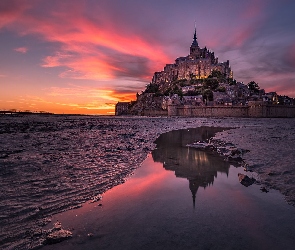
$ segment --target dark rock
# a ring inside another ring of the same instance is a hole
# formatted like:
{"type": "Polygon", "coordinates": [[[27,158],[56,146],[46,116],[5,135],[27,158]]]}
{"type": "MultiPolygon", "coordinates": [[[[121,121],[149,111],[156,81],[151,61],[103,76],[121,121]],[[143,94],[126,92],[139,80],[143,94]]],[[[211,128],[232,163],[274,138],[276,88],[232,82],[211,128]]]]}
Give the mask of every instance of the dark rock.
{"type": "Polygon", "coordinates": [[[239,182],[243,185],[247,187],[253,184],[256,180],[252,177],[251,178],[246,175],[239,173],[238,174],[239,182]]]}

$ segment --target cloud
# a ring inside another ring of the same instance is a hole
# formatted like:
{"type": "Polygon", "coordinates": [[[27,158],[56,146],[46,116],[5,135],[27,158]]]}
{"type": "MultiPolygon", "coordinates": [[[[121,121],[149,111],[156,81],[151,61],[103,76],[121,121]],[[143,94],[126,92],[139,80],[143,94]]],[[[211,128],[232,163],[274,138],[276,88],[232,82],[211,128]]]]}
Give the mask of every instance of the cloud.
{"type": "MultiPolygon", "coordinates": [[[[18,31],[20,35],[37,35],[46,41],[53,42],[57,45],[55,51],[51,54],[45,57],[41,66],[46,67],[64,67],[67,69],[59,76],[64,78],[87,79],[97,80],[106,79],[131,77],[145,81],[150,77],[157,67],[163,67],[164,64],[170,61],[163,51],[162,45],[155,42],[152,44],[139,34],[133,33],[126,35],[125,31],[115,28],[121,26],[117,24],[115,19],[108,19],[108,22],[102,22],[98,19],[83,15],[83,3],[74,0],[72,5],[67,5],[67,11],[64,10],[65,6],[61,3],[54,1],[51,7],[47,6],[48,10],[41,15],[35,10],[45,6],[40,6],[41,2],[35,2],[35,7],[30,8],[30,14],[24,13],[25,7],[12,16],[18,18],[11,18],[10,23],[13,23],[13,28],[18,31]]],[[[24,49],[19,48],[15,51],[25,53],[24,49]]],[[[8,9],[5,13],[9,13],[8,9]]]]}
{"type": "Polygon", "coordinates": [[[50,96],[67,98],[71,98],[79,100],[86,100],[90,101],[95,102],[98,107],[97,103],[100,103],[100,105],[107,103],[116,103],[119,101],[129,101],[135,99],[134,92],[130,91],[129,92],[127,87],[126,90],[116,90],[109,88],[110,89],[105,88],[101,88],[85,86],[82,86],[71,84],[66,87],[50,87],[48,95],[50,96]]]}
{"type": "Polygon", "coordinates": [[[15,48],[14,51],[25,54],[26,52],[27,54],[28,48],[24,47],[18,47],[20,48],[15,48]]]}
{"type": "Polygon", "coordinates": [[[1,0],[0,3],[0,29],[3,27],[11,25],[15,22],[18,22],[18,19],[22,17],[25,11],[31,8],[34,1],[34,0],[30,2],[25,0],[23,1],[11,0],[1,0]]]}
{"type": "Polygon", "coordinates": [[[295,72],[295,40],[294,43],[289,47],[285,50],[284,54],[285,58],[284,57],[286,64],[287,64],[291,67],[291,71],[295,72]]]}

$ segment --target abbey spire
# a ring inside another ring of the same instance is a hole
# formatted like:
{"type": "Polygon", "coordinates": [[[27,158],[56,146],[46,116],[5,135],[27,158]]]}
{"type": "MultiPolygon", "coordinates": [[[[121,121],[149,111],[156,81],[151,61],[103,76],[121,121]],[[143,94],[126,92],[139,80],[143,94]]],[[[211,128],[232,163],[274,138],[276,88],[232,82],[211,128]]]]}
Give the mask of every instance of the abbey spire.
{"type": "Polygon", "coordinates": [[[196,26],[195,28],[193,40],[192,46],[197,46],[198,48],[198,45],[196,33],[196,26]]]}
{"type": "Polygon", "coordinates": [[[200,57],[201,54],[199,44],[198,46],[196,31],[196,26],[195,29],[193,39],[193,41],[190,47],[190,56],[196,58],[200,57]]]}

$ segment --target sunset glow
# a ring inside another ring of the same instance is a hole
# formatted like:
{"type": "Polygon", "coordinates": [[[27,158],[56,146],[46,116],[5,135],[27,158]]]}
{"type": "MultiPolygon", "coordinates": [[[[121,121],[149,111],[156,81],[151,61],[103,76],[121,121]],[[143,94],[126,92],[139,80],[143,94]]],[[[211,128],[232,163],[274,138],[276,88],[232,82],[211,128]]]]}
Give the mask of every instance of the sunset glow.
{"type": "Polygon", "coordinates": [[[0,110],[14,109],[19,110],[44,111],[59,113],[100,114],[113,114],[115,104],[119,101],[128,101],[135,100],[137,92],[141,92],[150,81],[155,71],[161,71],[166,64],[173,63],[176,58],[187,55],[192,41],[195,22],[199,42],[201,47],[207,46],[222,61],[230,60],[235,79],[246,83],[253,80],[268,91],[276,91],[280,94],[295,97],[295,34],[293,30],[295,3],[290,0],[280,1],[242,1],[234,2],[227,0],[221,2],[209,1],[183,1],[172,4],[168,1],[106,1],[102,0],[66,1],[2,0],[0,4],[0,37],[1,41],[0,82],[0,110]]]}

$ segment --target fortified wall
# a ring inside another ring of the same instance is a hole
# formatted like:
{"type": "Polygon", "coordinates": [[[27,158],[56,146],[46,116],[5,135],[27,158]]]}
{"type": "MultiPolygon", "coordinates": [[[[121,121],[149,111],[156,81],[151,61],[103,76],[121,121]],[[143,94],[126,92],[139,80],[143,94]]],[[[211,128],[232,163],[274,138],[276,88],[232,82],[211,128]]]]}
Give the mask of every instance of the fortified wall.
{"type": "Polygon", "coordinates": [[[252,103],[247,106],[199,106],[183,105],[183,106],[171,104],[167,107],[168,112],[168,116],[173,116],[196,117],[258,117],[256,118],[265,117],[269,117],[277,118],[275,117],[288,118],[295,118],[295,106],[267,105],[259,102],[257,103],[252,103]]]}

